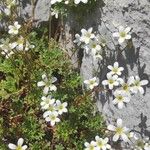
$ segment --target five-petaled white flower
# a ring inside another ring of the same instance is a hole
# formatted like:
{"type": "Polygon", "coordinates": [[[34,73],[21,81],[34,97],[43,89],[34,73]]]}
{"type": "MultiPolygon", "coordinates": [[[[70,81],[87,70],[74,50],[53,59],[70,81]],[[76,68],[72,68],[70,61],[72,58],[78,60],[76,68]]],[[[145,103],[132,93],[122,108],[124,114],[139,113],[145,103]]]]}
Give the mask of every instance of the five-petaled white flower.
{"type": "Polygon", "coordinates": [[[87,44],[91,41],[90,40],[94,38],[95,36],[92,32],[93,28],[92,27],[87,30],[83,29],[81,31],[82,34],[80,40],[86,44],[87,44]]]}
{"type": "Polygon", "coordinates": [[[97,55],[95,54],[98,53],[100,50],[101,52],[101,47],[99,43],[95,38],[94,40],[90,40],[88,48],[90,49],[93,56],[97,55]]]}
{"type": "Polygon", "coordinates": [[[128,95],[130,96],[131,94],[131,86],[129,82],[129,79],[126,83],[123,79],[121,80],[120,81],[121,88],[119,89],[124,92],[128,95]]]}
{"type": "Polygon", "coordinates": [[[59,115],[60,115],[65,112],[67,112],[67,107],[66,109],[67,105],[67,102],[61,103],[61,101],[60,100],[56,100],[56,110],[57,110],[59,115]]]}
{"type": "Polygon", "coordinates": [[[57,89],[57,87],[53,84],[51,84],[57,81],[57,79],[58,78],[54,77],[50,80],[52,81],[48,80],[48,79],[45,73],[44,75],[43,73],[42,77],[43,81],[38,82],[37,85],[39,87],[45,86],[44,87],[43,93],[46,94],[48,94],[49,91],[56,91],[57,89]]]}
{"type": "Polygon", "coordinates": [[[113,33],[113,37],[115,37],[120,38],[118,40],[119,44],[121,44],[127,39],[131,39],[131,35],[129,33],[131,29],[130,27],[123,28],[125,27],[121,26],[119,28],[119,32],[117,32],[113,33]]]}
{"type": "Polygon", "coordinates": [[[112,125],[108,125],[107,128],[109,130],[114,132],[115,134],[113,137],[113,141],[115,141],[115,142],[119,140],[120,139],[121,139],[126,142],[128,142],[128,140],[129,140],[127,135],[128,133],[128,128],[124,127],[123,127],[122,123],[122,119],[117,119],[117,126],[112,125]]]}
{"type": "Polygon", "coordinates": [[[119,66],[118,62],[115,62],[113,66],[109,65],[108,68],[108,69],[112,71],[108,72],[113,75],[115,74],[120,76],[122,73],[122,71],[125,69],[123,67],[119,67],[119,66]]]}
{"type": "Polygon", "coordinates": [[[132,76],[129,78],[129,83],[131,86],[131,90],[133,93],[137,93],[138,91],[142,94],[144,94],[144,90],[142,86],[147,85],[148,84],[148,80],[140,80],[139,76],[134,76],[136,77],[132,76]]]}
{"type": "Polygon", "coordinates": [[[17,35],[19,31],[18,30],[22,27],[20,26],[22,25],[18,24],[17,20],[14,24],[15,25],[10,25],[8,26],[9,30],[8,33],[10,34],[17,35]]]}
{"type": "Polygon", "coordinates": [[[61,121],[60,120],[58,117],[58,112],[54,111],[55,112],[48,112],[48,113],[45,119],[48,123],[49,121],[51,125],[52,126],[56,125],[54,124],[61,121]]]}
{"type": "Polygon", "coordinates": [[[94,78],[87,80],[84,81],[84,82],[87,86],[88,88],[92,90],[94,87],[98,86],[97,78],[95,76],[94,78]]]}
{"type": "Polygon", "coordinates": [[[103,80],[102,83],[104,85],[108,85],[109,89],[111,90],[115,87],[113,86],[118,86],[119,85],[118,76],[116,75],[107,74],[107,80],[103,80]]]}
{"type": "Polygon", "coordinates": [[[26,150],[27,149],[27,145],[23,145],[24,139],[23,138],[19,138],[17,144],[17,145],[10,143],[9,142],[8,147],[12,150],[26,150]]]}
{"type": "Polygon", "coordinates": [[[124,107],[124,103],[128,103],[130,100],[130,98],[128,94],[121,90],[116,90],[114,93],[115,99],[112,101],[114,105],[117,105],[119,109],[122,109],[124,107]]]}
{"type": "Polygon", "coordinates": [[[87,3],[89,1],[87,0],[74,0],[75,5],[76,4],[79,4],[80,2],[87,3]]]}
{"type": "Polygon", "coordinates": [[[96,143],[96,150],[104,150],[111,149],[111,147],[108,143],[109,139],[107,137],[103,139],[98,136],[95,137],[96,143]]]}
{"type": "Polygon", "coordinates": [[[84,144],[86,148],[83,150],[96,150],[96,142],[94,141],[89,142],[91,143],[85,142],[84,144]]]}
{"type": "Polygon", "coordinates": [[[42,102],[40,104],[42,109],[44,109],[44,110],[49,108],[50,106],[54,104],[55,100],[54,97],[53,99],[51,95],[46,96],[48,97],[44,96],[40,99],[42,99],[42,102]]]}

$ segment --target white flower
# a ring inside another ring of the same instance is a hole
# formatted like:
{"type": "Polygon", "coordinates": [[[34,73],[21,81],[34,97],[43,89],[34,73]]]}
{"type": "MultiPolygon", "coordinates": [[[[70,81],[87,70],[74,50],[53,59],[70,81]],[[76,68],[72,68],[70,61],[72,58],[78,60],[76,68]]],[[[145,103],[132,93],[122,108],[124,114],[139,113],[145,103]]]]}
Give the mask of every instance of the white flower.
{"type": "Polygon", "coordinates": [[[79,4],[80,2],[87,3],[89,1],[87,0],[74,0],[75,5],[76,4],[79,4]]]}
{"type": "Polygon", "coordinates": [[[50,82],[50,80],[48,80],[48,79],[45,73],[44,75],[43,73],[42,77],[43,81],[38,82],[37,85],[39,87],[45,86],[44,87],[43,93],[46,94],[48,94],[49,91],[56,91],[57,89],[57,87],[56,86],[51,83],[53,83],[57,81],[57,78],[53,77],[50,82]]]}
{"type": "Polygon", "coordinates": [[[7,6],[4,10],[5,15],[9,16],[11,13],[10,7],[9,9],[7,6]]]}
{"type": "Polygon", "coordinates": [[[96,150],[96,146],[95,148],[96,144],[96,142],[94,141],[89,142],[91,143],[85,142],[84,144],[86,148],[83,150],[96,150]]]}
{"type": "Polygon", "coordinates": [[[128,96],[125,92],[124,92],[121,90],[116,90],[114,93],[115,99],[112,101],[114,105],[118,105],[118,108],[121,109],[124,107],[124,103],[128,103],[130,100],[129,94],[128,96]]]}
{"type": "Polygon", "coordinates": [[[92,90],[95,86],[98,86],[97,79],[95,76],[94,78],[87,80],[84,81],[84,82],[87,86],[88,88],[92,90]]]}
{"type": "Polygon", "coordinates": [[[146,143],[144,146],[144,150],[150,150],[150,144],[146,143]]]}
{"type": "Polygon", "coordinates": [[[81,44],[80,38],[81,38],[79,34],[75,34],[75,40],[72,42],[77,43],[78,46],[82,45],[81,44]]]}
{"type": "Polygon", "coordinates": [[[19,22],[15,22],[13,26],[11,25],[8,26],[9,30],[8,33],[10,34],[17,35],[19,31],[18,31],[21,27],[22,26],[17,23],[19,22]]]}
{"type": "Polygon", "coordinates": [[[22,36],[18,38],[17,42],[12,43],[15,45],[16,49],[16,50],[21,51],[26,50],[24,51],[29,51],[27,50],[31,49],[35,47],[34,45],[30,45],[28,41],[26,40],[25,42],[25,40],[22,36]]]}
{"type": "Polygon", "coordinates": [[[56,9],[51,8],[51,14],[53,17],[54,15],[56,19],[58,19],[59,11],[56,9]]]}
{"type": "Polygon", "coordinates": [[[42,99],[42,102],[39,104],[43,107],[41,108],[44,109],[44,110],[49,108],[51,104],[52,105],[53,105],[55,101],[54,97],[53,99],[49,94],[46,98],[44,95],[41,99],[42,99]]]}
{"type": "Polygon", "coordinates": [[[131,86],[128,79],[127,84],[124,80],[120,80],[121,87],[120,90],[121,90],[126,93],[126,94],[130,96],[131,94],[131,86]]]}
{"type": "Polygon", "coordinates": [[[25,145],[23,146],[24,139],[23,138],[19,138],[17,144],[18,145],[12,144],[13,143],[8,144],[9,149],[14,150],[26,150],[27,149],[27,145],[25,145]]]}
{"type": "Polygon", "coordinates": [[[93,56],[95,56],[97,52],[101,51],[101,47],[99,43],[95,38],[94,40],[90,40],[89,45],[89,49],[90,49],[93,56]]]}
{"type": "Polygon", "coordinates": [[[118,62],[115,62],[113,66],[109,65],[108,68],[108,69],[112,71],[108,72],[113,75],[115,74],[120,76],[122,73],[122,71],[125,69],[123,67],[119,67],[119,66],[118,62]]]}
{"type": "Polygon", "coordinates": [[[107,80],[103,80],[102,83],[104,85],[108,85],[109,89],[111,89],[112,90],[114,86],[118,86],[119,85],[118,76],[117,75],[113,75],[113,77],[111,74],[107,74],[107,80]]]}
{"type": "Polygon", "coordinates": [[[108,143],[109,139],[107,137],[103,139],[98,136],[95,137],[96,143],[96,150],[102,150],[111,149],[111,147],[108,143]]]}
{"type": "Polygon", "coordinates": [[[48,110],[44,112],[43,117],[44,118],[45,118],[50,114],[48,113],[57,112],[56,105],[55,103],[51,105],[48,105],[50,106],[46,109],[48,110]]]}
{"type": "Polygon", "coordinates": [[[54,127],[55,123],[60,122],[60,119],[58,118],[58,114],[55,110],[54,112],[49,112],[47,117],[45,119],[48,123],[49,121],[52,127],[53,125],[54,127]]]}
{"type": "Polygon", "coordinates": [[[1,55],[2,54],[3,56],[4,54],[6,58],[8,58],[13,54],[15,53],[11,50],[16,46],[12,44],[14,43],[9,43],[9,39],[7,38],[6,40],[2,39],[1,40],[2,45],[1,43],[0,45],[0,49],[2,49],[1,55]]]}
{"type": "Polygon", "coordinates": [[[125,28],[122,26],[119,27],[119,32],[117,32],[113,33],[113,37],[115,37],[120,38],[118,40],[119,44],[123,43],[126,39],[131,39],[131,35],[129,34],[128,34],[131,29],[130,27],[125,28]]]}
{"type": "Polygon", "coordinates": [[[56,102],[56,110],[58,111],[58,115],[59,113],[60,115],[65,112],[67,112],[67,108],[66,108],[68,104],[66,103],[68,102],[61,103],[60,99],[59,101],[58,99],[56,102]]]}
{"type": "Polygon", "coordinates": [[[51,3],[52,5],[58,2],[62,2],[62,0],[51,0],[51,3]]]}
{"type": "Polygon", "coordinates": [[[89,28],[88,30],[82,29],[81,32],[82,34],[80,40],[86,44],[87,44],[91,41],[90,40],[94,38],[95,36],[92,32],[93,28],[89,28]]]}
{"type": "Polygon", "coordinates": [[[144,94],[144,90],[142,86],[143,86],[148,84],[148,80],[140,80],[139,76],[134,76],[136,77],[132,76],[129,78],[129,83],[132,87],[131,86],[131,90],[133,93],[137,93],[138,91],[142,94],[144,94]]]}
{"type": "Polygon", "coordinates": [[[108,125],[107,129],[114,132],[115,134],[113,137],[113,141],[115,141],[115,142],[119,140],[120,137],[123,141],[128,142],[128,140],[129,140],[127,135],[128,133],[128,128],[122,126],[122,119],[117,119],[117,126],[116,127],[112,125],[108,125]]]}

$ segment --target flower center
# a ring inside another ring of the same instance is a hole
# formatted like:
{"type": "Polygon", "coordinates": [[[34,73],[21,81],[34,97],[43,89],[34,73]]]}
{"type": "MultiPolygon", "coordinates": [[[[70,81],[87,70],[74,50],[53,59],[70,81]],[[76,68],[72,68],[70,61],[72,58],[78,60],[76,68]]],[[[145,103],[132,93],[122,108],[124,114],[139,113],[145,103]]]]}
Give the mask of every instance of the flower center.
{"type": "Polygon", "coordinates": [[[126,32],[120,32],[120,36],[124,38],[126,36],[126,32]]]}
{"type": "Polygon", "coordinates": [[[141,148],[144,148],[144,143],[142,141],[138,140],[137,142],[137,146],[141,148]]]}
{"type": "Polygon", "coordinates": [[[24,42],[25,41],[21,38],[16,42],[19,44],[23,44],[24,42]]]}
{"type": "Polygon", "coordinates": [[[116,73],[118,72],[118,68],[113,68],[113,70],[112,71],[116,73]]]}
{"type": "Polygon", "coordinates": [[[61,104],[59,107],[59,110],[62,110],[63,108],[63,106],[61,104]]]}
{"type": "Polygon", "coordinates": [[[103,143],[100,141],[96,144],[101,148],[103,147],[103,143]]]}
{"type": "Polygon", "coordinates": [[[53,110],[54,112],[54,108],[51,104],[48,109],[48,110],[52,112],[53,110]]]}
{"type": "Polygon", "coordinates": [[[121,127],[117,127],[116,130],[116,134],[117,132],[120,136],[123,132],[123,128],[121,127]]]}
{"type": "Polygon", "coordinates": [[[55,120],[56,118],[53,114],[51,117],[51,120],[55,120]]]}
{"type": "Polygon", "coordinates": [[[94,150],[94,146],[90,145],[89,150],[94,150]]]}
{"type": "Polygon", "coordinates": [[[109,82],[109,84],[113,84],[114,82],[114,80],[110,79],[109,82]]]}
{"type": "Polygon", "coordinates": [[[22,150],[22,147],[21,146],[17,146],[16,150],[22,150]]]}
{"type": "Polygon", "coordinates": [[[123,86],[123,90],[128,91],[129,87],[128,84],[124,84],[123,86]]]}
{"type": "Polygon", "coordinates": [[[90,83],[90,85],[92,85],[96,82],[91,80],[90,83]]]}
{"type": "Polygon", "coordinates": [[[120,95],[118,96],[117,97],[118,101],[122,101],[123,99],[124,98],[120,95]]]}
{"type": "Polygon", "coordinates": [[[92,34],[88,33],[87,32],[86,37],[90,38],[92,36],[90,35],[92,34]]]}
{"type": "Polygon", "coordinates": [[[49,104],[49,99],[46,99],[46,104],[49,104]]]}
{"type": "Polygon", "coordinates": [[[91,46],[94,48],[96,48],[97,45],[95,43],[91,46]]]}

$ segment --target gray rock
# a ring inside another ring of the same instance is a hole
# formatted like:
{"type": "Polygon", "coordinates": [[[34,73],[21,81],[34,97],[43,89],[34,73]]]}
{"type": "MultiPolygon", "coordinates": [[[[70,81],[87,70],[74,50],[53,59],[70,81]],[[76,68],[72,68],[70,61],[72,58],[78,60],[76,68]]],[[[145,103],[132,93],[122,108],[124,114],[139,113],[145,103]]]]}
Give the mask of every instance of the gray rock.
{"type": "MultiPolygon", "coordinates": [[[[101,33],[106,30],[105,36],[112,36],[111,33],[116,32],[115,25],[129,26],[133,28],[132,33],[132,46],[124,51],[123,55],[119,55],[117,59],[122,66],[125,67],[125,72],[126,72],[125,76],[135,75],[139,75],[143,79],[149,79],[150,73],[150,32],[150,5],[150,1],[146,0],[108,0],[104,1],[106,5],[102,8],[99,8],[95,14],[96,22],[98,17],[100,21],[96,23],[97,26],[100,25],[99,29],[101,33]],[[101,9],[101,16],[99,13],[99,9],[101,9]]],[[[104,93],[98,93],[97,106],[98,104],[99,111],[105,115],[108,122],[112,122],[112,120],[119,118],[123,119],[125,125],[130,128],[142,132],[140,133],[145,135],[150,136],[150,99],[149,101],[150,94],[150,90],[149,86],[147,86],[145,95],[143,96],[139,94],[133,96],[130,102],[126,107],[119,111],[112,103],[112,97],[106,98],[104,93]]],[[[83,79],[88,79],[94,76],[93,71],[99,67],[94,63],[90,57],[84,56],[83,59],[81,69],[81,75],[85,78],[83,79]]],[[[101,81],[106,77],[101,73],[104,72],[106,74],[105,68],[102,72],[102,69],[99,76],[101,81]]],[[[112,64],[116,61],[112,59],[107,61],[107,64],[112,64]]],[[[114,49],[114,46],[111,46],[111,49],[114,49]]],[[[89,15],[89,20],[91,18],[89,15]]]]}

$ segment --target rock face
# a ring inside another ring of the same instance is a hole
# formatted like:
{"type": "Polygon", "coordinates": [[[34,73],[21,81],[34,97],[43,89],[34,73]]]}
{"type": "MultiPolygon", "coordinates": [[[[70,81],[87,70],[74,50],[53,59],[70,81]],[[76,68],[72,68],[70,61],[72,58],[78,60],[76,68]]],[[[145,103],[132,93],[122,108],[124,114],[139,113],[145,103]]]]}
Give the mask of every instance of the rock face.
{"type": "MultiPolygon", "coordinates": [[[[110,49],[114,50],[115,46],[110,42],[111,40],[112,33],[116,31],[116,26],[120,25],[132,27],[132,35],[131,46],[125,48],[124,52],[122,54],[118,54],[116,58],[112,57],[109,59],[105,65],[112,64],[117,60],[125,69],[125,76],[126,78],[131,75],[139,75],[143,79],[149,79],[150,73],[150,0],[104,0],[106,1],[99,0],[100,4],[85,20],[84,24],[81,26],[74,20],[72,16],[67,20],[66,25],[66,34],[69,40],[75,35],[71,35],[69,30],[76,32],[80,32],[81,29],[84,28],[88,29],[89,27],[93,27],[96,32],[99,27],[99,32],[108,40],[108,44],[110,49]]],[[[113,120],[118,118],[122,118],[126,126],[132,129],[138,130],[143,134],[150,136],[150,90],[149,85],[146,88],[146,92],[144,96],[138,94],[132,97],[130,103],[128,103],[126,107],[119,111],[112,103],[112,97],[105,97],[104,93],[97,93],[97,104],[100,112],[101,112],[105,115],[109,123],[113,120]]],[[[81,74],[84,79],[89,79],[94,76],[100,64],[92,59],[91,56],[84,55],[82,59],[81,68],[81,74]]],[[[49,11],[49,0],[38,0],[36,3],[35,13],[35,17],[39,22],[48,21],[49,11]]],[[[20,13],[24,16],[30,16],[31,12],[31,5],[29,1],[23,0],[23,11],[20,13]]],[[[99,76],[100,82],[105,79],[105,76],[107,72],[106,67],[99,71],[99,76]]],[[[72,41],[69,44],[68,42],[66,48],[70,48],[73,46],[72,41]]],[[[116,41],[113,42],[116,43],[116,41]]]]}
{"type": "MultiPolygon", "coordinates": [[[[48,21],[49,17],[49,12],[50,8],[49,10],[50,4],[50,0],[35,0],[34,3],[34,7],[35,5],[34,11],[35,13],[34,18],[36,22],[36,24],[46,21],[48,21]]],[[[20,5],[21,3],[21,10],[20,8],[21,12],[20,10],[21,15],[23,18],[27,18],[27,19],[32,16],[33,12],[32,13],[33,7],[33,6],[30,0],[21,0],[20,5]]]]}
{"type": "MultiPolygon", "coordinates": [[[[100,24],[99,29],[100,33],[109,39],[111,35],[112,37],[112,33],[116,31],[115,27],[119,25],[128,26],[132,27],[132,41],[130,41],[132,46],[125,48],[123,54],[119,54],[116,59],[125,69],[125,76],[138,75],[143,79],[148,79],[149,81],[150,71],[150,30],[150,1],[148,0],[108,0],[104,1],[105,5],[97,10],[94,17],[95,21],[90,22],[88,25],[97,28],[100,24]],[[99,21],[96,21],[98,17],[99,21]]],[[[132,97],[130,103],[128,103],[126,107],[119,111],[112,103],[112,97],[106,98],[104,93],[98,93],[98,97],[97,104],[100,111],[105,115],[108,120],[108,122],[118,118],[122,118],[126,126],[132,129],[140,131],[142,135],[144,134],[150,137],[150,89],[148,84],[146,91],[144,96],[138,94],[132,97]]],[[[93,61],[90,56],[84,56],[83,59],[81,69],[81,75],[86,79],[90,79],[93,75],[93,70],[97,70],[98,66],[97,62],[93,61]]],[[[103,73],[101,71],[99,76],[101,82],[105,77],[106,72],[104,70],[103,73]]],[[[113,58],[108,60],[107,64],[111,64],[112,65],[115,60],[113,58]]],[[[108,46],[113,50],[115,45],[111,44],[108,46]]],[[[89,22],[91,18],[89,17],[89,22]]]]}

